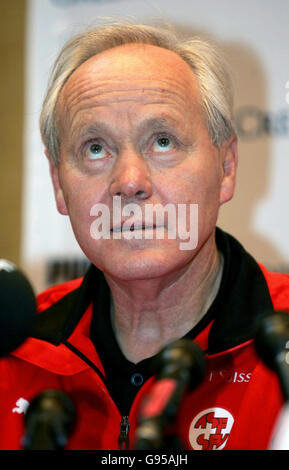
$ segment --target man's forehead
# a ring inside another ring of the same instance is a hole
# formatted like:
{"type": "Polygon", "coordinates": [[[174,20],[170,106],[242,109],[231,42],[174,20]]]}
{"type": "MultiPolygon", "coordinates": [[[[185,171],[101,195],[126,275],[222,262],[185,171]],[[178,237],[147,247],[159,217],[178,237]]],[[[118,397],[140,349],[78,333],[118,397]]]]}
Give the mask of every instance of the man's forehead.
{"type": "Polygon", "coordinates": [[[128,73],[143,64],[147,68],[151,63],[156,70],[161,71],[166,70],[166,67],[171,67],[175,70],[183,68],[183,74],[185,71],[190,75],[194,75],[188,64],[176,53],[165,48],[149,44],[142,44],[130,43],[108,49],[93,56],[86,61],[87,64],[96,65],[99,72],[113,66],[121,69],[124,62],[126,65],[125,71],[128,73]]]}
{"type": "Polygon", "coordinates": [[[174,52],[160,47],[146,44],[126,44],[102,52],[90,58],[79,66],[68,80],[63,89],[63,94],[68,95],[77,91],[81,92],[86,90],[90,86],[92,81],[100,86],[108,87],[116,83],[118,87],[126,87],[127,81],[133,82],[135,80],[137,84],[145,83],[148,86],[157,82],[162,83],[165,91],[166,86],[171,87],[176,86],[186,94],[191,94],[195,96],[198,91],[197,81],[192,70],[186,62],[174,52]]]}

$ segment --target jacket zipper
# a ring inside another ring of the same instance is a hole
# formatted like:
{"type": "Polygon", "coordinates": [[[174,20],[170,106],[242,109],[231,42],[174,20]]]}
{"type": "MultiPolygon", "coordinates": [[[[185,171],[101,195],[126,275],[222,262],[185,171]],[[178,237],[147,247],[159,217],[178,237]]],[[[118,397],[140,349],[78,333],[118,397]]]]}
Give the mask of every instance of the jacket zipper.
{"type": "MultiPolygon", "coordinates": [[[[71,351],[79,357],[95,371],[101,380],[110,399],[114,406],[117,408],[108,391],[108,387],[107,386],[105,377],[97,366],[74,346],[69,342],[65,340],[61,342],[68,347],[71,351]]],[[[119,450],[124,450],[129,449],[129,431],[130,425],[129,420],[129,416],[122,416],[120,424],[120,433],[118,438],[118,442],[119,450]]]]}
{"type": "Polygon", "coordinates": [[[120,424],[120,434],[118,440],[119,450],[127,450],[129,447],[129,427],[130,429],[129,417],[127,416],[122,416],[122,418],[120,424]]]}

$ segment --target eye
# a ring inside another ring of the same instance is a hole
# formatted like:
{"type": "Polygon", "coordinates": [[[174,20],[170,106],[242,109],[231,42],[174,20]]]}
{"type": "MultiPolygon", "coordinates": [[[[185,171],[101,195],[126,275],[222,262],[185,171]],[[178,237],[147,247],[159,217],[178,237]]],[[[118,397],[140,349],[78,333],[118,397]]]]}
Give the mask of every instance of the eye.
{"type": "Polygon", "coordinates": [[[171,150],[175,147],[174,146],[170,137],[166,136],[159,136],[156,140],[153,145],[153,150],[156,152],[166,152],[171,150]]]}
{"type": "Polygon", "coordinates": [[[93,141],[95,142],[91,142],[86,146],[84,155],[85,157],[86,158],[90,160],[95,160],[104,158],[107,156],[107,152],[104,148],[100,143],[93,141]]]}

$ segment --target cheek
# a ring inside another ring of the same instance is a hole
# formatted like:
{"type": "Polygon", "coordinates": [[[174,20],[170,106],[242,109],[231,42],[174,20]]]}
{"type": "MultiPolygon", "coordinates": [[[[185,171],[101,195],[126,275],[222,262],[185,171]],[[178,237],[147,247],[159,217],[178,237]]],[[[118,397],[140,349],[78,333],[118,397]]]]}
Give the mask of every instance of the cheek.
{"type": "Polygon", "coordinates": [[[75,177],[75,175],[71,173],[66,173],[62,182],[63,194],[66,203],[67,211],[75,237],[82,248],[89,244],[91,239],[91,225],[96,216],[91,215],[92,208],[99,203],[103,203],[104,192],[103,189],[103,185],[91,179],[82,177],[75,177]]]}
{"type": "Polygon", "coordinates": [[[74,234],[80,245],[84,242],[83,241],[89,237],[90,231],[91,218],[90,213],[92,204],[89,198],[84,194],[80,192],[71,192],[67,197],[67,205],[68,213],[74,234]]]}
{"type": "MultiPolygon", "coordinates": [[[[216,225],[219,209],[219,195],[221,179],[219,170],[215,164],[213,172],[211,168],[205,167],[194,168],[194,170],[187,168],[187,170],[182,172],[181,176],[170,183],[166,186],[172,189],[175,202],[189,205],[192,204],[197,204],[197,218],[198,232],[200,243],[207,238],[216,225]]],[[[192,209],[192,213],[187,207],[187,217],[186,222],[187,230],[195,224],[195,219],[191,221],[192,214],[195,214],[195,209],[192,209]]]]}
{"type": "Polygon", "coordinates": [[[219,205],[219,196],[221,181],[221,176],[219,168],[217,168],[215,163],[214,167],[200,167],[189,165],[179,171],[177,169],[169,175],[167,174],[162,183],[162,191],[166,196],[167,202],[200,204],[200,206],[209,205],[214,207],[219,205]]]}
{"type": "Polygon", "coordinates": [[[97,178],[89,177],[80,173],[77,169],[76,169],[67,165],[62,168],[60,175],[60,181],[63,192],[63,196],[67,205],[68,213],[71,217],[76,211],[82,218],[86,215],[89,215],[91,207],[95,204],[102,201],[105,188],[101,179],[97,178]]]}
{"type": "Polygon", "coordinates": [[[99,249],[103,245],[94,239],[91,234],[92,225],[97,216],[91,215],[92,209],[97,202],[94,194],[93,194],[85,188],[78,186],[74,191],[68,192],[67,197],[68,201],[67,205],[69,218],[74,235],[80,247],[89,259],[92,259],[92,256],[100,256],[99,249]]]}

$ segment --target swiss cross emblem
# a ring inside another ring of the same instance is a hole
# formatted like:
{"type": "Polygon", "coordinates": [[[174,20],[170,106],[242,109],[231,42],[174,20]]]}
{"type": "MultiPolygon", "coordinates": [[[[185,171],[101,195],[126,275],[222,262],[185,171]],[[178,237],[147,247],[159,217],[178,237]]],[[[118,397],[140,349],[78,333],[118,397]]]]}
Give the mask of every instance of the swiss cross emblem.
{"type": "Polygon", "coordinates": [[[230,412],[222,408],[210,408],[200,412],[193,420],[191,423],[189,431],[189,440],[191,445],[194,450],[220,450],[224,448],[226,444],[234,422],[234,419],[230,412]]]}

